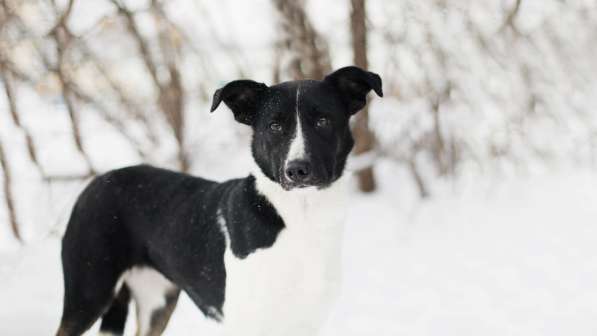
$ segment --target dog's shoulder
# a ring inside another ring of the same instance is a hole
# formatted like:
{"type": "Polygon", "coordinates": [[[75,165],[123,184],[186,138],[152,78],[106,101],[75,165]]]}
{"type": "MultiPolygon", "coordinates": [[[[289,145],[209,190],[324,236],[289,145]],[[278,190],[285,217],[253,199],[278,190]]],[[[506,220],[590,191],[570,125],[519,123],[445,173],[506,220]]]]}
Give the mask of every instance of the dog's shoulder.
{"type": "Polygon", "coordinates": [[[268,199],[257,191],[254,177],[250,175],[249,177],[242,179],[227,181],[225,185],[227,189],[222,198],[218,208],[218,218],[219,224],[227,236],[230,244],[230,248],[236,257],[243,259],[258,249],[262,248],[266,248],[274,244],[278,235],[285,226],[283,221],[274,207],[268,200],[268,199]]]}

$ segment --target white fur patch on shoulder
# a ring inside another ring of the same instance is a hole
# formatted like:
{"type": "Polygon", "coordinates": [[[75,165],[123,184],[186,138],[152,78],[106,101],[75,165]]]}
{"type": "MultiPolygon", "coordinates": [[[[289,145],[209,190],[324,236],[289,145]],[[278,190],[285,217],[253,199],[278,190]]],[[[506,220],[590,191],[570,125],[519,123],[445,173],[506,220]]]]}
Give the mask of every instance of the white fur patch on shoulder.
{"type": "Polygon", "coordinates": [[[216,215],[217,219],[217,222],[220,230],[224,236],[226,243],[226,247],[230,247],[230,239],[228,230],[225,219],[224,218],[221,209],[218,208],[216,215]]]}

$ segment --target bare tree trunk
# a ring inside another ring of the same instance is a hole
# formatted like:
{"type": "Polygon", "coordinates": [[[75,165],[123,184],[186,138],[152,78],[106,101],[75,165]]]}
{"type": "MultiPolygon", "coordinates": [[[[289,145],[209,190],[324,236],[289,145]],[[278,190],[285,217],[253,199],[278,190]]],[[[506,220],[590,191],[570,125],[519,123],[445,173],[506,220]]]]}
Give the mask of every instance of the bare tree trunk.
{"type": "MultiPolygon", "coordinates": [[[[350,25],[351,23],[352,43],[354,55],[354,64],[364,69],[368,69],[367,46],[366,9],[365,0],[351,0],[352,7],[350,25]]],[[[375,137],[369,127],[369,122],[368,109],[366,106],[362,111],[357,114],[355,118],[354,128],[355,142],[355,154],[359,155],[372,150],[375,143],[375,137]]],[[[376,183],[372,166],[368,166],[358,171],[359,189],[364,192],[373,192],[376,188],[376,183]]]]}

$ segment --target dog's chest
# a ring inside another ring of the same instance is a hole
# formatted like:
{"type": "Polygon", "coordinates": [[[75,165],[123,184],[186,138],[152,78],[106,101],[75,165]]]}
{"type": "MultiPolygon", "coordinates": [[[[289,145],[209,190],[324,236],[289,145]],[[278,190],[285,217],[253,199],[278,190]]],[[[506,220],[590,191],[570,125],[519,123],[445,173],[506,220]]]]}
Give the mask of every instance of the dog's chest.
{"type": "Polygon", "coordinates": [[[291,204],[287,207],[279,206],[280,214],[287,224],[271,247],[257,250],[242,260],[237,258],[228,247],[225,254],[226,280],[225,299],[223,309],[226,335],[314,335],[325,318],[330,305],[340,286],[340,244],[342,237],[342,215],[339,208],[334,207],[323,210],[317,205],[305,206],[291,204]]]}

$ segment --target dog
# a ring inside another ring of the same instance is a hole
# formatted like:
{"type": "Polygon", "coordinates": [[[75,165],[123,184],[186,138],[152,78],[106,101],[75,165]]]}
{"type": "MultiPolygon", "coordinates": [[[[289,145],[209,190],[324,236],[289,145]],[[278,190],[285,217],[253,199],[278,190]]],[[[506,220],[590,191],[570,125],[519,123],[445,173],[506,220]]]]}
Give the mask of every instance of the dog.
{"type": "Polygon", "coordinates": [[[354,144],[349,123],[350,117],[363,108],[371,90],[383,97],[382,82],[378,75],[353,66],[338,69],[321,80],[290,81],[270,86],[250,80],[234,80],[214,93],[211,113],[224,101],[237,121],[253,129],[251,148],[255,166],[249,176],[220,183],[185,174],[143,165],[114,170],[94,178],[79,196],[72,211],[62,243],[62,259],[64,278],[64,301],[62,317],[57,336],[81,335],[101,317],[100,334],[105,335],[122,335],[130,301],[136,302],[138,336],[162,334],[174,309],[181,290],[185,291],[204,315],[221,323],[226,336],[315,336],[324,322],[339,288],[342,230],[347,194],[343,174],[348,155],[354,144]]]}

